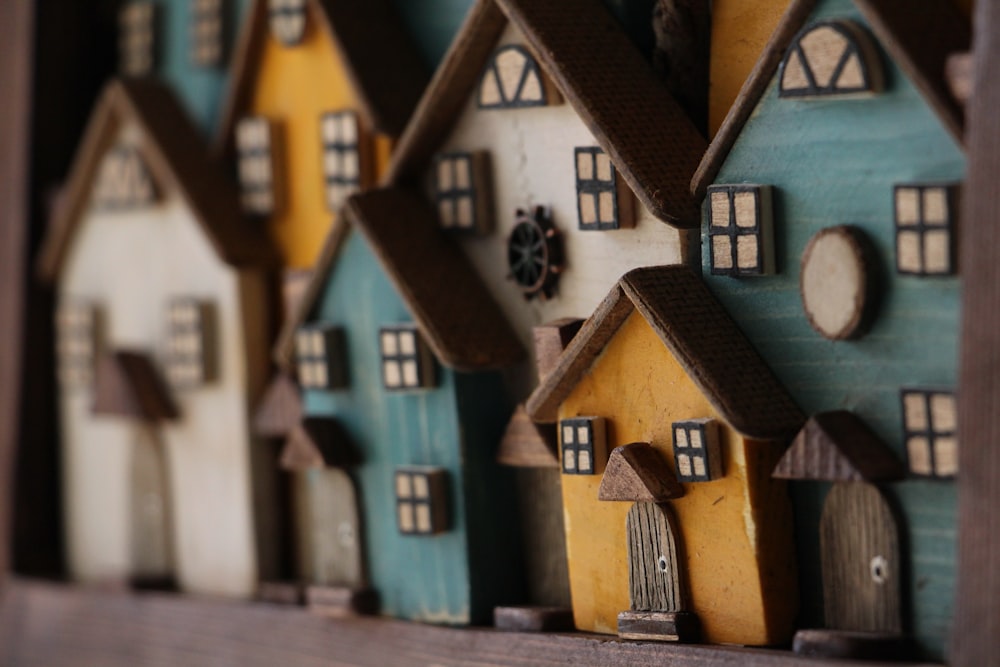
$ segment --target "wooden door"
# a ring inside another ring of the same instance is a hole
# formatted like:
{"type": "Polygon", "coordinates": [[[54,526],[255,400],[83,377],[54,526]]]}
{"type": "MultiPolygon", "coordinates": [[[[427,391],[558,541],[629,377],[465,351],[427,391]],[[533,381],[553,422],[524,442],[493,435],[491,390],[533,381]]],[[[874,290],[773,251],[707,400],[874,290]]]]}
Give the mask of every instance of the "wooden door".
{"type": "Polygon", "coordinates": [[[170,579],[174,571],[170,496],[163,443],[152,426],[141,425],[136,427],[130,467],[131,487],[130,522],[131,538],[131,577],[138,582],[170,579]]]}
{"type": "Polygon", "coordinates": [[[683,610],[681,571],[682,567],[677,546],[675,521],[669,505],[658,505],[654,503],[638,502],[633,505],[627,516],[630,595],[631,611],[656,611],[675,612],[683,610]]]}
{"type": "Polygon", "coordinates": [[[296,506],[300,572],[306,583],[331,586],[363,587],[364,581],[360,528],[356,495],[353,482],[347,473],[338,468],[316,468],[296,473],[296,506]]]}
{"type": "Polygon", "coordinates": [[[845,482],[834,485],[825,502],[820,529],[825,617],[827,628],[894,634],[901,634],[900,589],[900,560],[896,520],[877,487],[859,482],[845,482]]]}

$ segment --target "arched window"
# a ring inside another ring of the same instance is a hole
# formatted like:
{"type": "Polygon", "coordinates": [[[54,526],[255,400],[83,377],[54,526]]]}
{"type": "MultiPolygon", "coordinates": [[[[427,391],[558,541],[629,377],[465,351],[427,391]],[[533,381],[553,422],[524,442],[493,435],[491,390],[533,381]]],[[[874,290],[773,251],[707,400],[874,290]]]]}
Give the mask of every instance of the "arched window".
{"type": "Polygon", "coordinates": [[[881,87],[882,78],[878,57],[870,38],[859,25],[847,21],[813,24],[800,32],[787,52],[781,66],[779,93],[781,97],[814,97],[830,95],[853,95],[877,92],[881,87]]]}
{"type": "Polygon", "coordinates": [[[497,49],[483,74],[478,91],[478,106],[485,109],[544,106],[550,103],[550,91],[546,90],[541,71],[537,63],[527,50],[518,45],[505,45],[497,49]]]}

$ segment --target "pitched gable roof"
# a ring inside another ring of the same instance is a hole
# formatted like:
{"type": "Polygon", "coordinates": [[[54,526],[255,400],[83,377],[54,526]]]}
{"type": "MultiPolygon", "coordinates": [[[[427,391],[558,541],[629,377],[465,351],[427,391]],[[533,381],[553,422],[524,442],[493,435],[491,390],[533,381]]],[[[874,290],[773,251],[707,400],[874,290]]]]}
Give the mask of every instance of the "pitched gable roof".
{"type": "Polygon", "coordinates": [[[284,373],[278,372],[268,386],[263,396],[258,403],[254,412],[252,425],[255,434],[264,437],[274,438],[287,436],[301,420],[303,415],[303,410],[299,387],[291,377],[284,373]]]}
{"type": "Polygon", "coordinates": [[[901,479],[904,475],[903,465],[865,423],[852,412],[843,410],[816,414],[809,419],[774,469],[773,477],[785,479],[839,481],[885,481],[901,479]]]}
{"type": "Polygon", "coordinates": [[[617,447],[612,451],[604,471],[598,493],[599,500],[607,501],[653,502],[659,503],[684,496],[684,489],[661,454],[648,443],[638,442],[617,447]]]}
{"type": "Polygon", "coordinates": [[[656,217],[676,227],[697,227],[700,209],[688,191],[688,182],[705,150],[706,142],[605,8],[595,0],[477,0],[424,95],[399,144],[383,184],[417,183],[423,168],[444,140],[472,93],[508,21],[520,30],[541,66],[586,125],[642,203],[656,217]]]}
{"type": "Polygon", "coordinates": [[[558,418],[558,408],[584,376],[627,318],[636,310],[641,314],[681,366],[723,418],[736,430],[749,437],[765,439],[786,439],[795,434],[806,419],[768,367],[699,277],[687,265],[638,268],[624,275],[564,351],[555,369],[534,392],[527,402],[528,414],[537,421],[552,422],[558,418]]]}
{"type": "Polygon", "coordinates": [[[274,354],[280,366],[289,367],[293,358],[295,330],[308,319],[332,274],[339,252],[351,229],[360,232],[412,315],[423,337],[441,363],[461,371],[503,368],[524,359],[525,351],[495,301],[454,240],[438,230],[434,208],[415,191],[399,188],[372,191],[351,197],[344,211],[348,224],[336,224],[330,233],[305,294],[295,314],[283,328],[274,354]]]}
{"type": "Polygon", "coordinates": [[[166,183],[181,195],[221,259],[235,266],[268,265],[274,261],[273,249],[264,232],[242,216],[237,190],[217,164],[210,159],[200,134],[171,91],[161,84],[146,80],[113,81],[106,86],[93,112],[71,170],[64,195],[56,211],[41,250],[38,267],[39,275],[47,281],[55,280],[67,255],[75,230],[82,219],[101,160],[123,122],[134,122],[142,131],[139,149],[158,182],[166,183]]]}
{"type": "MultiPolygon", "coordinates": [[[[946,60],[951,53],[970,50],[971,29],[967,19],[951,0],[853,0],[886,50],[923,96],[959,145],[963,143],[963,111],[948,90],[945,78],[946,60]]],[[[743,128],[776,74],[787,49],[808,20],[819,0],[793,0],[772,36],[707,151],[691,182],[691,191],[699,201],[716,177],[743,128]]]]}
{"type": "Polygon", "coordinates": [[[149,356],[141,352],[118,350],[102,356],[98,363],[94,385],[94,401],[92,409],[95,414],[129,417],[151,422],[161,420],[172,420],[178,417],[177,407],[167,387],[149,356]]]}
{"type": "MultiPolygon", "coordinates": [[[[328,33],[340,56],[367,122],[380,132],[397,138],[402,132],[422,93],[430,75],[421,56],[390,2],[386,0],[305,0],[328,33]]],[[[228,154],[233,147],[235,126],[252,98],[257,68],[257,60],[266,42],[269,29],[268,0],[255,0],[243,23],[234,57],[232,73],[215,147],[217,156],[228,154]]]]}

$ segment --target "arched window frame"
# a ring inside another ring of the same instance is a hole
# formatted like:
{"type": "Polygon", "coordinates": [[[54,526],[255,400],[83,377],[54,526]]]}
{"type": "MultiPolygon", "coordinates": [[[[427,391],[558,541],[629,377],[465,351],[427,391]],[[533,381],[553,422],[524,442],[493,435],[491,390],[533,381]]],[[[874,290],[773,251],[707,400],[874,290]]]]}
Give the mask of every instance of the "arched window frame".
{"type": "Polygon", "coordinates": [[[480,79],[476,94],[477,104],[480,109],[504,109],[537,107],[558,104],[560,100],[559,94],[547,80],[536,59],[525,47],[517,44],[507,44],[498,47],[491,57],[480,79]],[[524,66],[513,96],[508,97],[504,92],[499,61],[507,54],[512,52],[520,54],[524,59],[524,66]],[[490,77],[494,78],[499,96],[497,100],[485,99],[484,86],[490,77]],[[525,99],[526,86],[533,78],[537,81],[538,97],[525,99]]]}
{"type": "Polygon", "coordinates": [[[881,91],[883,84],[883,76],[880,59],[873,40],[863,27],[851,21],[841,20],[818,22],[805,27],[795,37],[782,60],[778,78],[779,96],[783,98],[815,98],[820,97],[870,95],[881,91]],[[811,62],[802,43],[807,37],[821,30],[832,30],[846,40],[846,47],[839,55],[839,59],[825,85],[820,85],[815,78],[815,57],[811,62]],[[807,82],[805,87],[786,87],[786,78],[793,56],[801,63],[807,82]],[[861,81],[856,85],[838,85],[844,71],[853,55],[858,59],[861,81]]]}

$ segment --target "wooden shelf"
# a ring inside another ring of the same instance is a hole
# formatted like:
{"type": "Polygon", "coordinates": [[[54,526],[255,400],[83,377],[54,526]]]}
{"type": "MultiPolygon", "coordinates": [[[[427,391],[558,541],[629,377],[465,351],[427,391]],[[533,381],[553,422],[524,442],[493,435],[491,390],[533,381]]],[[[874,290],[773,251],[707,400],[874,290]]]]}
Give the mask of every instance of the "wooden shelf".
{"type": "Polygon", "coordinates": [[[14,578],[7,583],[0,604],[0,664],[49,667],[89,665],[133,667],[149,665],[169,667],[202,665],[251,667],[348,666],[395,667],[511,666],[584,665],[647,667],[684,664],[699,667],[766,667],[812,664],[824,667],[857,667],[860,663],[828,660],[811,662],[788,652],[730,647],[624,642],[611,637],[580,634],[544,635],[500,632],[490,629],[453,629],[375,618],[336,620],[322,618],[298,609],[255,603],[239,603],[160,594],[135,594],[108,592],[14,578]]]}

